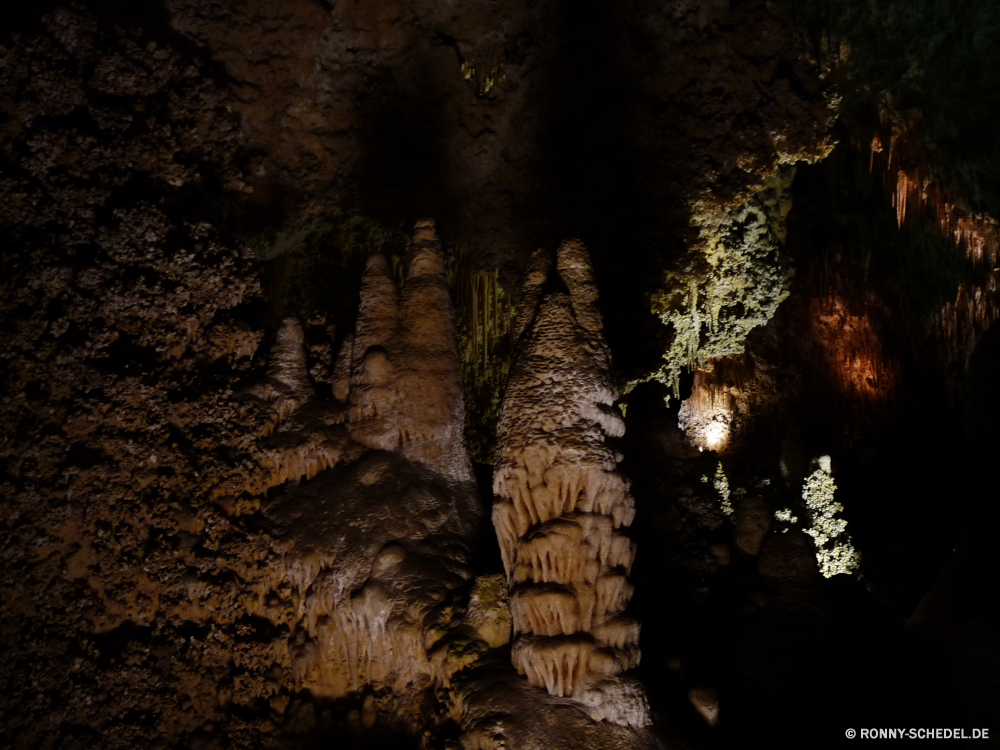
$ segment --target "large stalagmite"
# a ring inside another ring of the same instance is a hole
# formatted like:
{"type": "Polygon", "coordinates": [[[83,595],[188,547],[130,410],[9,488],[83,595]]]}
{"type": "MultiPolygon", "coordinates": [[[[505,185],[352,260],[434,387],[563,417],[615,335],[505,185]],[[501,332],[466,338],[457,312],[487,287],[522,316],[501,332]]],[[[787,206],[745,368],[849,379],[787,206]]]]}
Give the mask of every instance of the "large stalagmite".
{"type": "Polygon", "coordinates": [[[531,262],[516,330],[519,349],[504,401],[499,430],[499,447],[494,482],[493,519],[510,585],[514,628],[513,663],[532,685],[545,687],[552,695],[576,697],[594,717],[637,726],[648,722],[644,698],[636,683],[620,676],[639,664],[639,625],[623,614],[633,589],[627,580],[636,550],[624,531],[634,517],[634,504],[627,484],[616,469],[621,456],[608,444],[608,437],[621,437],[625,425],[613,404],[618,395],[609,376],[609,354],[601,336],[602,322],[588,257],[581,242],[568,241],[558,249],[554,276],[550,254],[538,250],[531,262]]]}
{"type": "Polygon", "coordinates": [[[475,627],[462,627],[460,593],[472,574],[467,562],[480,511],[462,433],[464,415],[455,329],[442,258],[433,223],[424,220],[415,227],[406,282],[399,292],[383,256],[370,257],[362,282],[360,309],[355,332],[344,340],[335,370],[334,401],[320,399],[308,379],[302,332],[297,320],[285,320],[278,334],[268,377],[246,394],[260,408],[265,475],[250,491],[273,490],[265,511],[284,550],[248,606],[250,613],[270,620],[287,634],[270,645],[272,657],[291,676],[293,685],[321,699],[344,698],[374,687],[395,696],[377,708],[409,728],[432,724],[424,698],[487,645],[477,643],[475,627]]]}
{"type": "Polygon", "coordinates": [[[355,440],[373,449],[397,450],[409,460],[457,481],[472,481],[472,472],[463,437],[464,416],[457,339],[441,251],[432,221],[420,221],[414,231],[408,275],[399,299],[387,262],[382,255],[371,256],[363,280],[360,312],[355,337],[346,344],[353,350],[349,389],[351,433],[355,440]]]}

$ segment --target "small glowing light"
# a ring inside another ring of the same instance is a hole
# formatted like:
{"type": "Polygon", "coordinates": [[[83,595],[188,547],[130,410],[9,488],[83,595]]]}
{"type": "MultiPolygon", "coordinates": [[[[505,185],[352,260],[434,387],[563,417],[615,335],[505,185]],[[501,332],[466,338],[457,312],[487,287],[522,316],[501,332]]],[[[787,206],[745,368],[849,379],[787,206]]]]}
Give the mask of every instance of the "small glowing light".
{"type": "Polygon", "coordinates": [[[709,424],[705,430],[705,444],[708,449],[712,450],[716,450],[724,446],[728,437],[728,426],[724,421],[718,420],[714,420],[709,424]]]}
{"type": "Polygon", "coordinates": [[[701,451],[712,451],[721,452],[727,449],[733,436],[734,414],[731,403],[731,394],[728,390],[724,393],[716,394],[710,387],[699,386],[697,382],[690,397],[682,402],[678,415],[678,427],[686,434],[689,445],[701,451]]]}

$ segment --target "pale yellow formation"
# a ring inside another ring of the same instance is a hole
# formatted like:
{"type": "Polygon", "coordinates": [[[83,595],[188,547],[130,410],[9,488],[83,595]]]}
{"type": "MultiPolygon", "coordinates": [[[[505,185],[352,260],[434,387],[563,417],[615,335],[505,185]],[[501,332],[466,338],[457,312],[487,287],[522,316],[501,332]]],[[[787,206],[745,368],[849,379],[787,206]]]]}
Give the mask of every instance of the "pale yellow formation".
{"type": "MultiPolygon", "coordinates": [[[[615,676],[639,664],[639,625],[622,614],[633,592],[627,579],[636,551],[624,531],[636,513],[628,485],[616,470],[621,457],[607,443],[607,438],[622,436],[625,425],[613,405],[618,394],[609,376],[609,354],[601,336],[602,322],[588,256],[582,244],[572,240],[559,247],[555,263],[558,279],[552,278],[552,258],[544,251],[537,252],[530,263],[516,329],[519,349],[505,397],[499,429],[499,448],[494,481],[493,518],[510,586],[515,639],[512,652],[514,665],[533,685],[542,686],[555,696],[589,696],[586,705],[602,702],[593,695],[614,694],[615,676]]],[[[595,709],[597,714],[614,720],[616,712],[595,709]]],[[[643,723],[633,715],[627,723],[643,723]]]]}
{"type": "Polygon", "coordinates": [[[499,648],[509,643],[512,624],[507,594],[507,582],[504,574],[492,574],[477,577],[470,595],[470,599],[465,621],[490,648],[499,648]]]}

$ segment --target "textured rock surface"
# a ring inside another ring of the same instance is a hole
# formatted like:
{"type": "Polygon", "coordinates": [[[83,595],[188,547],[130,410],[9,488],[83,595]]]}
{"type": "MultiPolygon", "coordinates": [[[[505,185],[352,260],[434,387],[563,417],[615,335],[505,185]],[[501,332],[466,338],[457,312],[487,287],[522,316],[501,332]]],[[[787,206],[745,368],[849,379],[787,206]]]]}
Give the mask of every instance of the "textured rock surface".
{"type": "Polygon", "coordinates": [[[356,331],[350,346],[353,353],[350,380],[350,418],[352,437],[372,449],[397,450],[405,457],[456,482],[470,482],[473,476],[463,439],[463,412],[460,368],[454,322],[441,252],[431,221],[418,222],[412,243],[409,271],[399,299],[385,259],[378,255],[371,258],[362,283],[362,304],[356,331]]]}
{"type": "Polygon", "coordinates": [[[262,438],[270,486],[282,485],[270,494],[263,513],[281,554],[257,589],[250,612],[289,634],[270,643],[272,660],[289,674],[291,684],[318,699],[341,699],[368,687],[390,690],[397,700],[378,709],[409,721],[413,732],[430,717],[420,715],[425,691],[443,685],[478,652],[471,633],[452,633],[462,609],[456,593],[472,575],[467,563],[479,508],[462,437],[463,411],[453,317],[433,222],[417,223],[405,285],[398,292],[381,256],[371,257],[362,283],[360,311],[353,337],[346,338],[339,368],[349,381],[343,402],[319,400],[309,383],[301,326],[287,319],[279,330],[267,378],[246,392],[259,409],[279,423],[262,438]],[[291,605],[273,599],[275,590],[288,592],[291,605]]]}
{"type": "Polygon", "coordinates": [[[478,636],[492,648],[499,648],[510,642],[512,623],[508,599],[508,587],[506,577],[501,574],[478,576],[471,592],[468,610],[465,618],[467,623],[474,628],[478,636]]]}
{"type": "Polygon", "coordinates": [[[341,737],[357,715],[358,727],[434,725],[448,709],[422,701],[480,649],[472,632],[453,632],[470,572],[465,561],[479,510],[461,442],[462,408],[451,311],[431,226],[419,228],[400,311],[366,288],[355,346],[349,338],[336,373],[341,401],[323,399],[309,381],[301,326],[286,320],[268,351],[259,326],[259,287],[250,253],[206,221],[192,220],[205,182],[242,189],[231,137],[233,123],[209,67],[137,32],[107,31],[85,13],[57,11],[39,34],[3,49],[5,126],[2,222],[5,274],[2,281],[4,385],[2,456],[3,599],[0,620],[6,655],[1,666],[0,744],[13,747],[198,747],[222,738],[239,747],[278,747],[302,732],[341,737]],[[269,362],[266,375],[233,395],[261,360],[269,362]],[[363,343],[377,329],[384,333],[378,345],[363,343]]]}
{"type": "Polygon", "coordinates": [[[526,309],[518,317],[519,348],[503,404],[494,481],[493,519],[510,583],[514,629],[513,662],[530,684],[546,688],[553,696],[577,696],[597,717],[640,726],[647,722],[641,690],[632,695],[614,678],[638,665],[639,626],[622,613],[632,593],[627,577],[634,559],[634,545],[623,532],[635,515],[627,483],[616,470],[620,457],[608,443],[609,437],[621,437],[625,427],[613,405],[617,394],[609,376],[609,356],[601,337],[601,318],[587,254],[580,242],[572,241],[560,245],[552,278],[544,279],[545,251],[538,251],[529,272],[524,298],[526,309]],[[564,284],[565,291],[547,291],[546,285],[564,284]]]}
{"type": "MultiPolygon", "coordinates": [[[[457,687],[461,700],[463,719],[462,750],[613,750],[625,748],[640,750],[661,750],[664,746],[651,729],[627,727],[610,721],[593,721],[577,699],[553,696],[543,689],[527,687],[524,679],[511,671],[508,664],[491,664],[487,661],[482,667],[463,675],[457,687]]],[[[636,699],[644,701],[645,697],[637,694],[636,699]]]]}
{"type": "Polygon", "coordinates": [[[251,256],[193,208],[204,197],[206,183],[231,197],[240,186],[233,117],[225,111],[223,90],[209,65],[163,41],[136,32],[104,27],[86,13],[61,8],[38,29],[0,47],[0,96],[4,117],[0,173],[2,360],[3,393],[0,462],[1,589],[0,743],[14,747],[162,747],[225,725],[234,742],[250,741],[270,719],[265,711],[248,718],[230,710],[270,691],[265,666],[236,666],[257,648],[252,620],[244,615],[239,583],[253,579],[268,553],[243,516],[253,505],[242,490],[257,450],[229,389],[249,372],[263,334],[249,313],[260,292],[251,256]]]}
{"type": "Polygon", "coordinates": [[[688,204],[709,194],[726,204],[778,164],[811,154],[831,112],[816,70],[797,54],[790,29],[764,0],[741,3],[639,0],[596,8],[562,0],[472,0],[459,9],[426,0],[392,3],[250,2],[168,0],[172,26],[208,52],[228,74],[247,144],[255,155],[249,180],[255,204],[267,213],[361,201],[368,212],[411,220],[415,212],[436,216],[444,230],[458,242],[474,246],[499,267],[514,255],[520,266],[532,248],[558,233],[601,238],[595,253],[614,253],[621,235],[673,244],[688,224],[688,204]],[[483,85],[494,70],[494,86],[483,85]]]}
{"type": "MultiPolygon", "coordinates": [[[[0,747],[236,748],[414,746],[614,748],[653,745],[651,733],[603,720],[636,686],[616,678],[559,698],[517,676],[503,642],[511,632],[491,529],[476,526],[468,466],[454,439],[459,418],[445,319],[420,313],[444,300],[432,255],[401,292],[377,259],[369,270],[357,346],[353,318],[360,271],[313,274],[338,314],[285,303],[307,322],[281,324],[283,301],[310,299],[276,261],[257,264],[245,245],[280,235],[284,252],[333,215],[376,228],[433,214],[450,246],[511,293],[533,247],[567,236],[585,236],[600,278],[606,338],[626,379],[655,367],[670,334],[647,309],[667,267],[687,275],[692,209],[707,205],[743,222],[741,203],[781,161],[814,156],[829,123],[828,79],[800,58],[789,28],[766,0],[632,0],[599,6],[570,0],[372,3],[302,0],[135,3],[78,0],[0,5],[0,747]]],[[[800,168],[793,190],[800,229],[792,294],[737,359],[696,375],[695,392],[710,427],[725,410],[733,437],[724,460],[736,512],[733,528],[713,484],[718,458],[686,449],[660,393],[629,395],[628,469],[642,518],[632,606],[643,622],[643,676],[660,732],[672,725],[698,747],[796,746],[827,726],[975,726],[998,713],[985,651],[996,648],[989,549],[995,476],[984,444],[963,444],[934,374],[955,381],[996,308],[992,283],[956,287],[915,228],[919,190],[895,140],[877,156],[864,151],[838,169],[800,168]],[[809,537],[764,524],[799,491],[777,473],[780,437],[798,428],[803,462],[840,434],[860,441],[839,451],[844,502],[864,553],[868,591],[848,580],[818,579],[809,537]],[[964,558],[912,620],[914,638],[941,639],[953,682],[935,672],[933,654],[899,627],[952,552],[963,526],[976,527],[983,553],[964,558]],[[931,304],[939,354],[899,330],[927,327],[912,303],[931,304]],[[890,159],[894,208],[871,180],[890,159]],[[741,515],[755,497],[764,501],[754,519],[741,515]],[[886,213],[888,231],[862,219],[886,213]]],[[[574,273],[563,267],[565,289],[546,287],[552,259],[535,257],[519,328],[530,331],[545,292],[569,292],[574,273]]],[[[568,308],[586,351],[594,318],[571,298],[568,308]]],[[[341,270],[342,242],[314,267],[341,270]]],[[[975,227],[949,226],[979,250],[975,227]]],[[[598,395],[592,420],[611,422],[598,395]]],[[[589,562],[562,554],[561,571],[589,562]]]]}

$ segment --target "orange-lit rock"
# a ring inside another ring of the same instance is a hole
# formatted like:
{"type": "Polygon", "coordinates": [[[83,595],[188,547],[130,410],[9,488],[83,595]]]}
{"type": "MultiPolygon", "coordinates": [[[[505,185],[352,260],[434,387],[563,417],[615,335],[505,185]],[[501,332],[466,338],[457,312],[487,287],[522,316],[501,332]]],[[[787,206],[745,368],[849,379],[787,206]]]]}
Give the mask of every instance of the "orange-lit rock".
{"type": "Polygon", "coordinates": [[[749,415],[752,389],[747,383],[754,375],[747,366],[743,354],[710,361],[696,368],[691,396],[681,404],[678,416],[678,422],[691,444],[702,450],[723,451],[739,440],[741,427],[749,415]]]}
{"type": "Polygon", "coordinates": [[[864,408],[874,408],[891,400],[898,380],[898,367],[891,356],[885,352],[881,338],[873,321],[874,307],[869,305],[860,314],[849,309],[847,303],[837,295],[832,294],[824,298],[811,300],[810,307],[812,334],[821,348],[831,378],[846,401],[864,408]]]}

